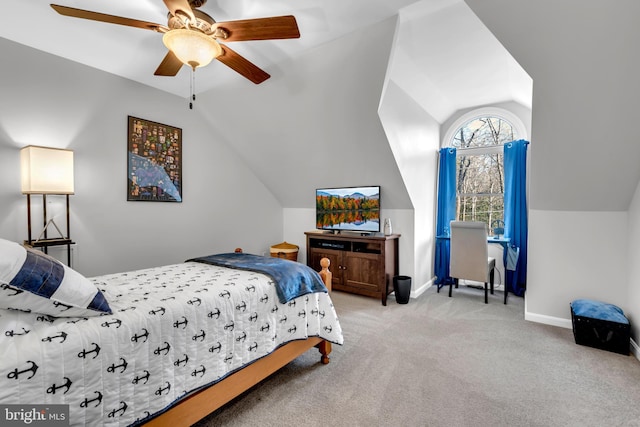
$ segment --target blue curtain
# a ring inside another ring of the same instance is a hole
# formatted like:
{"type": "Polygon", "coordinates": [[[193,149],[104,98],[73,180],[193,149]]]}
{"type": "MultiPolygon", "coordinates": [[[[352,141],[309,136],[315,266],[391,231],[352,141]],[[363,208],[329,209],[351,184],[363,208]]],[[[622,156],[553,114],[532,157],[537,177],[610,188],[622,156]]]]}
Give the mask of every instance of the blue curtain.
{"type": "Polygon", "coordinates": [[[506,290],[523,297],[526,287],[527,260],[528,220],[526,200],[526,162],[528,141],[519,140],[504,144],[504,151],[505,188],[504,197],[505,237],[510,239],[510,247],[519,249],[519,255],[515,270],[506,270],[506,290]]]}
{"type": "Polygon", "coordinates": [[[456,195],[456,148],[442,148],[439,153],[438,199],[437,204],[436,237],[436,246],[434,268],[434,272],[438,289],[447,284],[451,279],[449,275],[450,245],[450,239],[438,239],[437,236],[450,236],[449,224],[455,217],[456,195]]]}

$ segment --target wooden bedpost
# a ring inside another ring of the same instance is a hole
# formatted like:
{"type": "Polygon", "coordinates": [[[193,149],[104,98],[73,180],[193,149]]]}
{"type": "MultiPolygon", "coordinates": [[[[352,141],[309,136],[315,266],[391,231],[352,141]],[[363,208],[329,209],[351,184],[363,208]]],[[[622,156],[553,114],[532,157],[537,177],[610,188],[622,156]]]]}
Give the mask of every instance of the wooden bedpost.
{"type": "MultiPolygon", "coordinates": [[[[318,272],[323,281],[328,291],[331,292],[332,288],[332,273],[329,269],[330,264],[330,260],[326,257],[321,259],[320,263],[321,267],[321,271],[318,272]]],[[[327,364],[331,361],[328,356],[332,350],[332,344],[325,340],[320,341],[316,346],[321,354],[321,360],[322,364],[327,364]]],[[[237,253],[243,253],[242,248],[237,247],[234,252],[237,253]]]]}
{"type": "MultiPolygon", "coordinates": [[[[330,260],[326,257],[321,259],[320,264],[322,268],[319,273],[329,292],[331,292],[332,288],[332,274],[328,267],[330,266],[330,260]]],[[[321,361],[323,364],[327,364],[331,361],[328,356],[332,350],[332,344],[325,339],[316,346],[319,350],[321,354],[321,361]]]]}
{"type": "Polygon", "coordinates": [[[330,270],[328,268],[330,264],[330,260],[327,258],[322,258],[320,262],[320,264],[322,268],[318,275],[320,275],[328,290],[329,291],[333,290],[332,289],[332,274],[330,270]]]}

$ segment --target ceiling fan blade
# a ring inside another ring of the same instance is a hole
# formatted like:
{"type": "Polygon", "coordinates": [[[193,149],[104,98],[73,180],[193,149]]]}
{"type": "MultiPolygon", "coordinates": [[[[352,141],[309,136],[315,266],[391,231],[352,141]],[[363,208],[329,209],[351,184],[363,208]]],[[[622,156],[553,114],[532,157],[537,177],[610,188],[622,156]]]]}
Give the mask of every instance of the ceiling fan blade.
{"type": "Polygon", "coordinates": [[[51,7],[60,14],[66,16],[79,18],[127,26],[145,29],[154,31],[158,31],[162,28],[167,28],[159,24],[122,17],[74,8],[53,4],[51,4],[51,7]]]}
{"type": "Polygon", "coordinates": [[[224,42],[255,40],[286,39],[295,38],[299,38],[300,34],[295,17],[291,15],[283,16],[264,18],[219,22],[212,26],[212,30],[218,28],[227,33],[227,37],[220,37],[224,42]]]}
{"type": "Polygon", "coordinates": [[[179,16],[182,12],[182,14],[187,16],[191,22],[196,22],[195,16],[191,7],[188,0],[163,0],[166,6],[169,10],[173,16],[179,16]]]}
{"type": "Polygon", "coordinates": [[[184,64],[180,61],[172,51],[168,51],[168,52],[154,73],[154,75],[161,76],[175,76],[179,71],[184,64]]]}
{"type": "Polygon", "coordinates": [[[216,59],[223,63],[256,84],[259,84],[268,79],[270,75],[231,49],[227,46],[221,45],[223,53],[219,56],[216,59]]]}

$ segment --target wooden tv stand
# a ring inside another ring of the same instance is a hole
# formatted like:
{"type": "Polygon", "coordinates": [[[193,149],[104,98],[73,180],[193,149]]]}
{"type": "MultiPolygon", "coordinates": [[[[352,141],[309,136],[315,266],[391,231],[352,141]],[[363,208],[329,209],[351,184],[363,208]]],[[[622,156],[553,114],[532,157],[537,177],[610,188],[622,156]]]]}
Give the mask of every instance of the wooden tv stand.
{"type": "Polygon", "coordinates": [[[393,290],[393,277],[398,274],[399,267],[398,246],[400,234],[387,235],[373,235],[363,236],[353,233],[335,234],[317,231],[319,232],[305,232],[307,239],[307,265],[317,271],[321,269],[320,262],[321,258],[327,258],[331,261],[330,269],[333,274],[332,289],[381,299],[382,304],[386,306],[387,297],[393,290]]]}

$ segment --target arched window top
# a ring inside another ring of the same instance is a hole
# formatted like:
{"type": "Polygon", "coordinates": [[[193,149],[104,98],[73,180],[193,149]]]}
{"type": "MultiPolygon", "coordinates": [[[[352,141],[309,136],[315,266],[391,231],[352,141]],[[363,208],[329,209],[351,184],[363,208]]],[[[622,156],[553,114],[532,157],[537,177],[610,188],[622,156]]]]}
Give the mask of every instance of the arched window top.
{"type": "Polygon", "coordinates": [[[448,147],[455,147],[459,149],[486,148],[499,147],[508,142],[520,139],[527,139],[526,129],[523,123],[515,114],[503,109],[492,107],[488,107],[475,110],[465,114],[458,118],[450,127],[446,133],[443,142],[443,146],[448,147]]]}
{"type": "Polygon", "coordinates": [[[491,116],[482,116],[473,119],[460,126],[450,142],[453,147],[460,148],[477,148],[503,145],[503,144],[514,140],[514,130],[511,123],[499,117],[491,116]]]}

